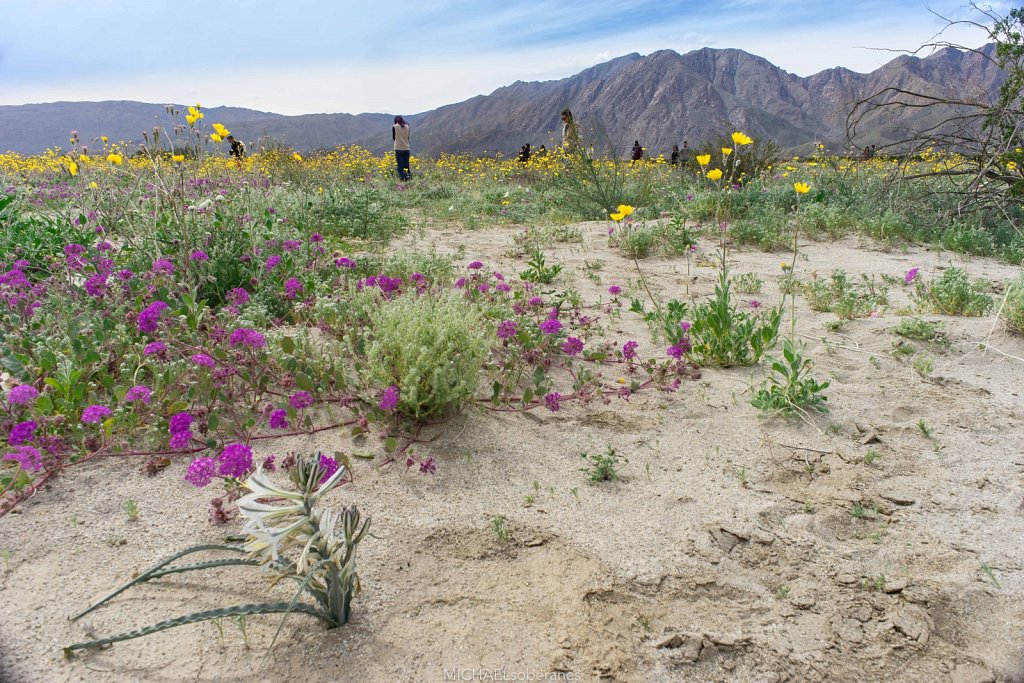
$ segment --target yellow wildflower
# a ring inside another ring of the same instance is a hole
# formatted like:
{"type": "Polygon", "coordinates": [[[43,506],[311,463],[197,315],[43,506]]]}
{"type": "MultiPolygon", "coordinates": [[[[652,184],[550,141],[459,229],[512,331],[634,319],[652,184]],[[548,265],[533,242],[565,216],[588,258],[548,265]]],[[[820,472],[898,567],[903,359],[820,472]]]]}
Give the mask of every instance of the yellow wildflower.
{"type": "Polygon", "coordinates": [[[222,142],[222,138],[219,134],[213,133],[209,136],[213,142],[217,143],[222,142]]]}
{"type": "Polygon", "coordinates": [[[294,152],[292,156],[293,160],[301,162],[303,159],[302,157],[298,152],[294,152]]]}
{"type": "Polygon", "coordinates": [[[723,156],[728,156],[733,152],[732,148],[724,147],[721,149],[723,156]]]}
{"type": "Polygon", "coordinates": [[[78,174],[78,165],[73,161],[68,161],[68,168],[70,175],[74,177],[78,174]]]}
{"type": "Polygon", "coordinates": [[[627,205],[622,204],[617,207],[617,211],[625,217],[631,215],[634,211],[634,207],[627,205]]]}
{"type": "Polygon", "coordinates": [[[214,132],[222,138],[226,138],[231,132],[222,125],[222,124],[218,123],[213,123],[214,132]]]}
{"type": "Polygon", "coordinates": [[[793,186],[796,192],[801,195],[809,192],[810,187],[807,183],[795,182],[793,186]]]}
{"type": "Polygon", "coordinates": [[[711,158],[711,154],[704,154],[696,156],[696,160],[701,167],[707,166],[710,162],[711,158]]]}
{"type": "Polygon", "coordinates": [[[120,154],[112,153],[106,157],[107,162],[117,165],[121,165],[123,160],[122,156],[120,154]]]}
{"type": "Polygon", "coordinates": [[[197,117],[190,115],[186,115],[186,121],[189,127],[193,127],[196,121],[197,121],[197,117]]]}
{"type": "Polygon", "coordinates": [[[94,181],[93,181],[89,183],[89,185],[90,189],[95,190],[99,189],[98,188],[98,184],[94,181]]]}
{"type": "Polygon", "coordinates": [[[733,132],[731,136],[733,142],[736,146],[740,146],[750,144],[753,142],[751,138],[741,132],[733,132]]]}
{"type": "Polygon", "coordinates": [[[174,154],[176,155],[172,155],[172,162],[179,163],[184,162],[185,158],[186,157],[182,154],[174,154]]]}
{"type": "Polygon", "coordinates": [[[107,143],[108,141],[108,137],[106,136],[101,136],[101,140],[103,143],[107,143]]]}
{"type": "Polygon", "coordinates": [[[716,168],[707,172],[707,177],[711,180],[716,181],[721,179],[723,175],[723,170],[716,168]]]}

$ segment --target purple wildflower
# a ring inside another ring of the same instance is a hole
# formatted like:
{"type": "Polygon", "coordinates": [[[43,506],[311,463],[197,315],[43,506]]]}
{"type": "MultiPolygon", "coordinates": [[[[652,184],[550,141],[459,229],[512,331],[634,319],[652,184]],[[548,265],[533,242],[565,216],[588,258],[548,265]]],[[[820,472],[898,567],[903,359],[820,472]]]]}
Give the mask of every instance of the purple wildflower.
{"type": "Polygon", "coordinates": [[[152,264],[152,272],[156,275],[164,275],[169,276],[173,274],[175,267],[172,261],[168,259],[157,259],[152,264]]]}
{"type": "Polygon", "coordinates": [[[273,255],[266,260],[264,267],[267,272],[271,271],[279,264],[281,260],[281,256],[277,255],[273,255]]]}
{"type": "Polygon", "coordinates": [[[198,262],[205,262],[209,260],[208,256],[205,252],[201,250],[197,250],[192,252],[189,257],[191,261],[198,262]]]}
{"type": "Polygon", "coordinates": [[[190,465],[184,479],[196,487],[205,487],[211,482],[216,472],[216,466],[213,458],[205,457],[195,459],[190,465]]]}
{"type": "Polygon", "coordinates": [[[125,395],[125,400],[128,402],[132,402],[141,401],[146,404],[151,403],[151,390],[144,385],[136,385],[128,390],[125,395]]]}
{"type": "Polygon", "coordinates": [[[555,412],[559,411],[560,407],[560,401],[563,397],[557,392],[551,392],[544,397],[544,401],[546,406],[550,411],[555,412]]]}
{"type": "Polygon", "coordinates": [[[610,294],[613,296],[617,296],[622,293],[622,288],[617,285],[613,285],[608,288],[609,295],[610,294]]]}
{"type": "Polygon", "coordinates": [[[688,321],[682,321],[680,324],[680,329],[685,333],[689,331],[691,329],[692,325],[693,324],[688,321]]]}
{"type": "Polygon", "coordinates": [[[288,428],[289,425],[287,421],[287,411],[283,409],[272,410],[270,417],[270,427],[273,429],[283,429],[288,428]]]}
{"type": "Polygon", "coordinates": [[[168,304],[162,301],[155,301],[148,306],[139,313],[137,326],[139,330],[144,333],[152,333],[156,332],[162,311],[169,308],[168,304]]]}
{"type": "Polygon", "coordinates": [[[761,308],[762,306],[761,302],[757,300],[752,300],[748,303],[751,308],[756,310],[761,308]]]}
{"type": "Polygon", "coordinates": [[[8,436],[8,441],[11,446],[18,446],[24,444],[30,441],[34,438],[34,433],[38,425],[35,421],[26,421],[17,424],[12,428],[8,436]]]}
{"type": "Polygon", "coordinates": [[[193,436],[190,430],[186,430],[180,432],[172,433],[169,443],[169,447],[172,449],[183,449],[188,446],[193,436]]]}
{"type": "Polygon", "coordinates": [[[296,278],[289,278],[284,285],[286,296],[293,299],[299,294],[301,294],[303,290],[303,284],[296,278]]]}
{"type": "Polygon", "coordinates": [[[276,455],[270,455],[265,458],[262,464],[264,470],[271,472],[275,472],[277,468],[276,463],[276,455]]]}
{"type": "Polygon", "coordinates": [[[122,281],[126,281],[130,280],[134,277],[134,273],[129,269],[123,269],[117,272],[118,278],[122,280],[122,281]]]}
{"type": "Polygon", "coordinates": [[[532,306],[538,306],[543,305],[543,301],[540,297],[536,297],[536,296],[529,299],[527,303],[532,306]]]}
{"type": "Polygon", "coordinates": [[[283,246],[284,250],[289,252],[294,251],[301,245],[301,241],[290,239],[283,242],[283,246]]]}
{"type": "Polygon", "coordinates": [[[216,364],[215,360],[209,355],[205,353],[198,353],[191,356],[191,360],[198,366],[201,366],[213,369],[216,364]]]}
{"type": "Polygon", "coordinates": [[[474,261],[468,264],[467,268],[471,270],[477,270],[483,268],[483,263],[479,261],[474,261]]]}
{"type": "Polygon", "coordinates": [[[552,335],[556,335],[562,330],[562,324],[557,320],[553,319],[549,319],[539,324],[539,328],[543,334],[552,335]]]}
{"type": "Polygon", "coordinates": [[[320,467],[324,469],[325,473],[320,481],[322,483],[335,474],[339,467],[338,462],[334,459],[320,453],[319,462],[320,467]]]}
{"type": "Polygon", "coordinates": [[[350,269],[354,269],[357,265],[355,261],[349,258],[345,257],[341,257],[334,260],[336,265],[335,266],[350,269]]]}
{"type": "Polygon", "coordinates": [[[252,466],[252,450],[248,445],[235,443],[227,445],[218,457],[220,462],[219,475],[225,477],[240,478],[245,475],[252,466]]]}
{"type": "Polygon", "coordinates": [[[310,241],[314,243],[320,243],[324,241],[323,235],[315,232],[310,235],[310,241]]]}
{"type": "Polygon", "coordinates": [[[495,287],[496,290],[502,292],[507,292],[511,290],[511,286],[505,282],[499,282],[495,287]]]}
{"type": "Polygon", "coordinates": [[[478,284],[477,289],[480,293],[486,293],[490,290],[490,286],[486,283],[482,283],[478,284]]]}
{"type": "Polygon", "coordinates": [[[505,320],[500,323],[497,330],[497,336],[499,339],[506,340],[515,336],[517,331],[517,323],[512,320],[505,320]]]}
{"type": "Polygon", "coordinates": [[[81,422],[88,424],[95,424],[100,422],[111,414],[111,410],[107,407],[102,405],[95,404],[87,407],[83,412],[81,418],[81,422]]]}
{"type": "Polygon", "coordinates": [[[229,291],[227,297],[231,304],[237,307],[248,303],[250,297],[246,289],[239,288],[234,288],[229,291]]]}
{"type": "Polygon", "coordinates": [[[908,285],[912,283],[918,278],[919,272],[919,268],[915,267],[907,271],[904,278],[905,285],[908,285]]]}
{"type": "Polygon", "coordinates": [[[632,360],[637,358],[636,348],[638,347],[638,342],[630,340],[623,347],[622,351],[624,359],[628,360],[632,360]]]}
{"type": "Polygon", "coordinates": [[[8,402],[12,405],[26,405],[35,402],[39,395],[39,391],[29,385],[18,385],[9,390],[7,396],[8,402]]]}
{"type": "Polygon", "coordinates": [[[429,457],[419,463],[419,472],[422,474],[430,474],[432,475],[436,473],[436,465],[435,461],[433,457],[429,457]]]}
{"type": "Polygon", "coordinates": [[[262,348],[266,342],[264,335],[248,328],[237,328],[230,336],[229,342],[232,347],[236,347],[240,345],[244,345],[253,348],[262,348]]]}
{"type": "Polygon", "coordinates": [[[290,405],[297,410],[306,408],[314,404],[314,398],[310,393],[305,391],[300,391],[291,395],[289,398],[290,405]]]}
{"type": "Polygon", "coordinates": [[[170,418],[169,423],[169,432],[172,434],[176,434],[189,431],[193,418],[188,412],[179,412],[170,418]]]}
{"type": "Polygon", "coordinates": [[[152,342],[146,345],[143,350],[144,355],[151,356],[151,355],[162,356],[166,353],[167,349],[166,344],[157,340],[156,342],[152,342]]]}
{"type": "Polygon", "coordinates": [[[563,352],[571,356],[575,356],[582,352],[584,346],[582,340],[575,337],[568,337],[562,347],[563,352]]]}
{"type": "Polygon", "coordinates": [[[460,289],[464,287],[466,282],[465,278],[459,277],[461,278],[456,279],[454,283],[455,288],[460,288],[460,289]]]}
{"type": "Polygon", "coordinates": [[[42,468],[41,454],[38,449],[31,446],[24,445],[16,447],[15,451],[4,454],[3,459],[18,462],[24,470],[31,471],[35,471],[42,468]]]}
{"type": "Polygon", "coordinates": [[[378,403],[378,406],[381,410],[388,411],[394,410],[398,404],[400,395],[399,388],[395,385],[389,385],[382,393],[378,403]]]}

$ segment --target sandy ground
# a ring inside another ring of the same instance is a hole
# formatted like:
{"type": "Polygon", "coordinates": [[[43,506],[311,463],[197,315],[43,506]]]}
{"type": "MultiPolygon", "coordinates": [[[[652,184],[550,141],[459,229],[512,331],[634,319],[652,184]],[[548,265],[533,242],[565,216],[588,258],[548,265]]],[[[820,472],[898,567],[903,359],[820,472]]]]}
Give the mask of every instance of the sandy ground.
{"type": "MultiPolygon", "coordinates": [[[[288,618],[272,656],[263,659],[280,617],[252,617],[247,622],[248,648],[236,624],[226,622],[222,640],[212,624],[187,626],[65,660],[60,647],[86,638],[86,629],[102,635],[205,608],[291,596],[283,587],[271,591],[247,569],[227,569],[167,579],[133,590],[77,624],[66,618],[171,551],[237,529],[208,524],[205,492],[183,483],[184,462],[151,479],[137,473],[138,463],[110,460],[73,471],[0,522],[0,549],[11,553],[0,569],[0,681],[428,681],[467,680],[774,681],[932,681],[962,683],[1024,680],[1024,398],[1024,341],[985,319],[939,317],[952,343],[949,349],[920,347],[935,358],[935,372],[923,379],[891,351],[898,339],[890,331],[909,302],[901,287],[892,288],[887,310],[831,333],[825,326],[835,315],[814,313],[799,298],[797,327],[829,388],[830,414],[809,422],[765,417],[748,403],[761,369],[707,369],[677,394],[641,393],[630,400],[521,415],[471,411],[454,419],[422,453],[439,461],[435,477],[356,460],[353,482],[330,495],[337,504],[354,502],[373,519],[373,535],[359,549],[363,585],[350,626],[329,632],[302,615],[288,618]],[[609,446],[628,459],[618,483],[588,484],[580,454],[609,446]],[[138,500],[142,518],[130,523],[120,507],[127,498],[138,500]],[[509,537],[503,542],[492,527],[495,517],[507,518],[509,537]],[[986,337],[998,351],[977,348],[986,337]],[[869,449],[881,456],[866,464],[869,449]]],[[[797,276],[833,271],[900,276],[914,265],[930,276],[951,262],[997,284],[1019,274],[1019,268],[914,248],[894,254],[851,240],[803,245],[797,276]]],[[[606,224],[581,224],[584,242],[546,246],[548,261],[566,267],[556,285],[576,287],[589,303],[604,299],[610,283],[637,293],[635,267],[606,244],[606,224]],[[600,284],[584,276],[583,261],[601,262],[600,284]]],[[[526,267],[511,251],[519,227],[469,232],[441,227],[408,237],[403,245],[463,252],[511,275],[526,267]]],[[[718,272],[680,259],[651,258],[641,264],[657,296],[678,297],[710,295],[718,272]]],[[[731,252],[733,273],[753,272],[766,281],[762,301],[777,301],[780,253],[731,252]]],[[[638,339],[648,354],[663,354],[636,315],[603,318],[608,340],[638,339]]],[[[321,434],[260,447],[266,452],[352,448],[344,435],[321,434]]]]}

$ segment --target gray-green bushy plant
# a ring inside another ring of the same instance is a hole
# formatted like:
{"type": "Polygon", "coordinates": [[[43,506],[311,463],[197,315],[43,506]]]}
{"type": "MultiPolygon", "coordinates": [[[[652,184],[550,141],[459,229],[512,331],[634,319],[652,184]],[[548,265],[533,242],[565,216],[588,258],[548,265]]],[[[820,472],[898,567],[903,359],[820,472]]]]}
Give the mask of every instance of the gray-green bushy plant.
{"type": "Polygon", "coordinates": [[[1018,280],[1011,282],[1008,286],[1008,290],[1005,301],[1002,306],[1000,315],[1005,324],[1011,329],[1020,334],[1024,334],[1024,274],[1018,280]]]}
{"type": "Polygon", "coordinates": [[[731,279],[727,271],[723,270],[713,298],[694,307],[692,325],[690,332],[692,339],[692,356],[698,363],[724,366],[751,365],[758,362],[764,353],[774,347],[777,341],[782,312],[781,306],[768,309],[760,315],[738,311],[731,298],[731,279]]]}
{"type": "Polygon", "coordinates": [[[473,397],[478,385],[481,370],[489,349],[489,325],[478,307],[455,293],[446,293],[433,296],[412,293],[384,302],[370,314],[371,339],[366,350],[370,379],[379,387],[397,386],[400,393],[397,411],[415,419],[438,417],[456,412],[473,397]]]}
{"type": "Polygon", "coordinates": [[[830,385],[829,381],[819,382],[809,375],[812,364],[811,360],[803,356],[803,344],[798,345],[786,337],[783,341],[783,359],[770,358],[772,373],[761,388],[757,390],[752,400],[752,405],[762,410],[787,414],[800,410],[812,409],[822,412],[828,412],[824,402],[828,399],[822,392],[830,385]]]}
{"type": "Polygon", "coordinates": [[[948,267],[939,278],[927,282],[919,278],[915,285],[914,298],[921,308],[945,315],[982,316],[987,314],[993,306],[992,298],[987,294],[988,284],[980,280],[972,282],[964,270],[956,267],[948,267]]]}

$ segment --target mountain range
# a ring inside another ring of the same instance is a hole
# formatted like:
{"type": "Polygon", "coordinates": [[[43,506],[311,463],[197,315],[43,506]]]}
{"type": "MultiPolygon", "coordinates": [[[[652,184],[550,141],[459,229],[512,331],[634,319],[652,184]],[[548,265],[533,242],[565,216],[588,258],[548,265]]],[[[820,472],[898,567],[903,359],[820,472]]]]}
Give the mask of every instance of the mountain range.
{"type": "MultiPolygon", "coordinates": [[[[943,48],[924,58],[902,55],[867,75],[837,67],[804,78],[787,72],[760,57],[735,49],[701,49],[681,55],[671,50],[621,56],[561,80],[513,83],[481,96],[406,117],[412,127],[414,154],[434,156],[444,152],[513,155],[523,143],[556,145],[560,135],[559,112],[568,105],[585,131],[598,129],[622,153],[638,139],[650,154],[667,153],[672,145],[710,140],[737,129],[757,139],[773,139],[783,150],[801,154],[820,141],[834,150],[846,149],[846,116],[852,102],[888,87],[961,99],[991,99],[1006,77],[990,58],[995,47],[987,45],[974,52],[943,48]]],[[[74,102],[0,106],[0,149],[33,154],[55,146],[67,147],[69,131],[77,130],[84,144],[100,136],[141,143],[144,132],[171,124],[164,105],[128,101],[74,102]]],[[[313,114],[289,116],[235,107],[205,108],[206,122],[221,122],[252,147],[272,141],[301,151],[357,144],[379,154],[391,148],[391,114],[313,114]]],[[[855,145],[884,144],[900,138],[907,130],[933,124],[940,113],[929,108],[879,111],[862,120],[855,145]]]]}

